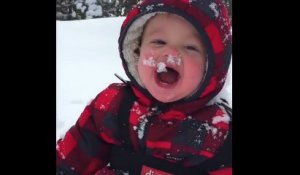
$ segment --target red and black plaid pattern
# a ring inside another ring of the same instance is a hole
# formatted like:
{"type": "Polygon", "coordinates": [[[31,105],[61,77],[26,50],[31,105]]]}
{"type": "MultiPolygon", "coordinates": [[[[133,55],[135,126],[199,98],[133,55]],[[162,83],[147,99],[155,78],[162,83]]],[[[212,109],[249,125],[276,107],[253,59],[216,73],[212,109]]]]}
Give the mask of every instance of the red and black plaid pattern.
{"type": "MultiPolygon", "coordinates": [[[[219,106],[211,106],[195,105],[198,101],[191,103],[183,104],[165,111],[161,112],[159,108],[153,108],[152,102],[139,92],[136,88],[132,87],[134,94],[137,98],[131,108],[129,118],[130,128],[130,137],[135,150],[138,151],[145,145],[147,154],[172,162],[181,162],[185,166],[192,166],[200,163],[207,159],[212,158],[227,137],[229,127],[226,114],[219,106]]],[[[120,139],[117,119],[118,111],[123,99],[125,84],[112,84],[98,95],[85,109],[74,126],[67,132],[64,138],[59,140],[57,144],[57,166],[58,172],[65,172],[61,174],[79,174],[86,175],[110,171],[105,168],[109,161],[110,152],[112,145],[120,145],[120,139]]]]}

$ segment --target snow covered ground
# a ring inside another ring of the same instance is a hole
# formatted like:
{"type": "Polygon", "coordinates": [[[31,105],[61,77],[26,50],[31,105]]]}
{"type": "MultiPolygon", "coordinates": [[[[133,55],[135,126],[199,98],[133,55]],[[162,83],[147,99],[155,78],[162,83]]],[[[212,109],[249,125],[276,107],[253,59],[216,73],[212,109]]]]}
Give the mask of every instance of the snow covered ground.
{"type": "MultiPolygon", "coordinates": [[[[119,57],[118,48],[118,38],[121,25],[125,17],[115,17],[113,18],[104,18],[73,21],[56,21],[57,28],[56,45],[57,45],[56,62],[56,81],[57,85],[56,90],[56,139],[62,137],[69,128],[74,124],[86,105],[101,91],[113,82],[122,82],[114,76],[114,72],[126,79],[128,79],[122,67],[121,60],[119,57]]],[[[231,68],[230,73],[226,82],[226,86],[220,94],[227,97],[231,106],[231,68]]]]}
{"type": "Polygon", "coordinates": [[[122,16],[118,18],[106,18],[72,21],[56,21],[57,29],[56,28],[57,34],[56,43],[57,47],[56,60],[57,64],[56,67],[57,71],[56,80],[57,85],[56,90],[56,139],[64,135],[64,134],[75,122],[87,104],[101,91],[113,82],[119,82],[121,81],[114,76],[114,72],[126,79],[126,75],[122,67],[121,60],[119,57],[118,48],[118,38],[121,25],[124,19],[122,16]]]}

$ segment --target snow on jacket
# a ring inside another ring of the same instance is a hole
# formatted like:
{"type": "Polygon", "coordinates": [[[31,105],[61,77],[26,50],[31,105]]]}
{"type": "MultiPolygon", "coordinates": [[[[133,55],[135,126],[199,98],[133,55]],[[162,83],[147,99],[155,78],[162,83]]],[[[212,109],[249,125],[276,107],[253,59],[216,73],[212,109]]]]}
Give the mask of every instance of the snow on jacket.
{"type": "MultiPolygon", "coordinates": [[[[119,50],[125,71],[130,80],[129,84],[135,96],[136,100],[130,109],[129,124],[130,139],[136,151],[142,150],[157,158],[172,162],[178,162],[187,167],[200,164],[206,160],[214,157],[228,136],[230,119],[224,108],[216,104],[208,105],[209,101],[218,94],[224,85],[231,57],[231,41],[230,24],[225,7],[220,0],[145,0],[130,11],[122,26],[119,41],[119,50]],[[142,87],[134,65],[138,59],[134,52],[137,47],[144,25],[157,12],[165,12],[174,13],[183,17],[197,29],[207,49],[208,58],[206,74],[203,81],[193,96],[170,103],[161,103],[153,98],[149,92],[142,87]],[[146,148],[142,148],[141,141],[145,144],[146,148]]],[[[84,110],[76,123],[57,144],[57,174],[78,174],[82,175],[115,173],[106,168],[109,162],[110,152],[113,145],[121,145],[119,130],[117,122],[118,111],[124,96],[125,84],[112,84],[98,95],[84,110]]],[[[212,175],[231,175],[231,167],[221,167],[209,173],[212,175]]]]}

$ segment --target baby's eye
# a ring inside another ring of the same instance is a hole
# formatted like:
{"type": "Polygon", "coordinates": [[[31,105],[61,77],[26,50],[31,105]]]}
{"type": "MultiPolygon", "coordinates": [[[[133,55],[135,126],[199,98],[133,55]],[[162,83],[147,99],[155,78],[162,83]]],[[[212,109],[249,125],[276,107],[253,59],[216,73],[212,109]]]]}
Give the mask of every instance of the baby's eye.
{"type": "Polygon", "coordinates": [[[185,46],[185,47],[187,50],[199,52],[198,48],[194,46],[188,45],[189,46],[185,46]]]}
{"type": "Polygon", "coordinates": [[[165,41],[158,39],[157,40],[153,40],[152,43],[158,45],[165,45],[167,43],[165,41]]]}

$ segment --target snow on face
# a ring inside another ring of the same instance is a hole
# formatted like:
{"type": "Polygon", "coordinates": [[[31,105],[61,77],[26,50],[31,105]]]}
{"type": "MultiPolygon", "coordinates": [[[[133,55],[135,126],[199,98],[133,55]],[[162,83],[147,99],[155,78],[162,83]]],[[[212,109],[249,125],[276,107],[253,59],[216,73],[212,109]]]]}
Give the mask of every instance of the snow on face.
{"type": "Polygon", "coordinates": [[[167,72],[167,70],[166,68],[168,64],[171,65],[180,66],[182,61],[182,58],[180,56],[176,56],[169,54],[166,58],[160,59],[158,60],[162,60],[164,61],[157,62],[154,58],[153,56],[147,57],[149,58],[144,58],[142,64],[143,62],[143,65],[151,67],[156,67],[157,69],[156,71],[159,73],[163,72],[167,72]]]}
{"type": "Polygon", "coordinates": [[[167,58],[167,63],[173,64],[179,66],[181,65],[181,60],[182,62],[181,57],[177,57],[170,54],[169,54],[167,58]]]}
{"type": "Polygon", "coordinates": [[[143,59],[143,65],[153,67],[157,66],[156,65],[156,63],[154,59],[152,58],[154,57],[151,57],[143,59]]]}
{"type": "Polygon", "coordinates": [[[163,72],[167,72],[166,65],[165,63],[161,62],[160,61],[157,65],[157,71],[158,73],[163,72]]]}

